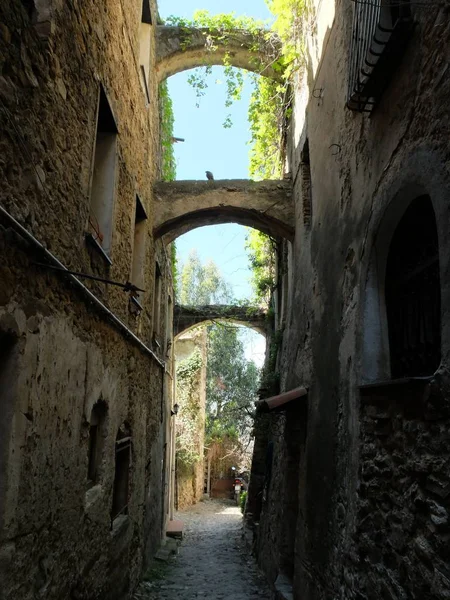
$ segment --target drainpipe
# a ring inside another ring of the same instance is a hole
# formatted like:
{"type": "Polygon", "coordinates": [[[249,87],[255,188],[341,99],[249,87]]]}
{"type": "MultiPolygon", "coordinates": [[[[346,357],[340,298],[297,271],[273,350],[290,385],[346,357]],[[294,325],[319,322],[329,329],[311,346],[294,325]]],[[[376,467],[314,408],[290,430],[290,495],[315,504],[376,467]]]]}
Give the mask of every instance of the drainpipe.
{"type": "MultiPolygon", "coordinates": [[[[171,469],[170,474],[170,490],[169,513],[169,520],[173,521],[174,516],[175,494],[175,490],[176,450],[176,414],[173,414],[171,421],[171,456],[170,465],[171,469]]],[[[175,339],[172,345],[172,384],[173,388],[172,395],[173,406],[176,402],[176,387],[175,352],[175,339]]]]}
{"type": "MultiPolygon", "coordinates": [[[[119,330],[122,333],[131,338],[134,343],[145,353],[151,356],[162,369],[165,369],[165,363],[158,358],[151,349],[147,346],[111,311],[77,278],[73,275],[67,273],[67,276],[75,286],[109,318],[119,330]]],[[[54,265],[65,271],[68,269],[50,252],[25,228],[10,214],[0,205],[0,214],[7,219],[15,231],[25,239],[36,247],[54,265]]]]}

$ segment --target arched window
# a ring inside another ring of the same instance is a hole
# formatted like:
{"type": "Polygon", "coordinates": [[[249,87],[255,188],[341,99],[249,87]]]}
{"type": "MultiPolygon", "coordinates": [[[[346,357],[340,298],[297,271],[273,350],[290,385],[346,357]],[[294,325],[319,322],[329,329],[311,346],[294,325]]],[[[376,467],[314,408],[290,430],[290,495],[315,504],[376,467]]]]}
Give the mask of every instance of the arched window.
{"type": "Polygon", "coordinates": [[[111,518],[113,520],[120,515],[128,515],[129,489],[131,458],[131,430],[126,421],[119,429],[116,439],[115,450],[115,473],[113,491],[113,496],[111,518]]]}
{"type": "Polygon", "coordinates": [[[391,375],[393,379],[411,376],[432,375],[439,366],[441,357],[440,290],[438,240],[435,215],[429,196],[423,195],[411,202],[397,226],[390,243],[386,266],[385,287],[385,298],[388,329],[391,375]]]}

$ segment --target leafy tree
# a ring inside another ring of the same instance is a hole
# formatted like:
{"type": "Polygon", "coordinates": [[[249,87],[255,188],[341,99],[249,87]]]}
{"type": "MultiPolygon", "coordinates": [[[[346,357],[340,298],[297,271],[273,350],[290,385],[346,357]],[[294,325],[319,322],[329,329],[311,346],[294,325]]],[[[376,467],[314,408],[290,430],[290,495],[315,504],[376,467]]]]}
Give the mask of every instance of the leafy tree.
{"type": "MultiPolygon", "coordinates": [[[[208,326],[208,346],[206,376],[206,432],[209,440],[217,440],[234,438],[237,440],[246,434],[252,425],[253,400],[256,400],[260,374],[255,362],[246,360],[244,346],[241,337],[241,328],[231,324],[213,323],[208,326]]],[[[180,303],[188,305],[204,305],[232,301],[232,295],[230,287],[223,278],[216,264],[212,260],[203,266],[197,253],[194,249],[180,272],[180,303]]]]}
{"type": "Polygon", "coordinates": [[[257,400],[257,392],[259,380],[259,370],[253,361],[245,359],[244,347],[239,334],[239,328],[235,326],[215,324],[209,327],[208,336],[207,387],[206,406],[207,410],[206,423],[206,434],[209,439],[217,439],[225,436],[238,438],[245,435],[252,425],[253,400],[257,400]]]}
{"type": "Polygon", "coordinates": [[[195,249],[190,252],[188,259],[181,269],[179,297],[179,303],[185,305],[202,305],[232,303],[232,293],[229,285],[222,276],[216,264],[211,260],[204,265],[201,262],[195,249]]]}

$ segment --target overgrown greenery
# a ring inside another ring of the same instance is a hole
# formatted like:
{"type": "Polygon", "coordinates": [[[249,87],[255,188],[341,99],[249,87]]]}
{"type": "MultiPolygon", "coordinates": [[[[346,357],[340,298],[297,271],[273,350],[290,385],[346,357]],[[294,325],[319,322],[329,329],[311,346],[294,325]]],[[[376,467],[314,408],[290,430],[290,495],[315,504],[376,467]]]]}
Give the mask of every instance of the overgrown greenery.
{"type": "Polygon", "coordinates": [[[167,81],[163,81],[159,87],[159,101],[160,123],[161,132],[160,136],[161,150],[161,174],[162,180],[167,181],[175,180],[176,176],[176,165],[173,147],[173,132],[174,118],[172,101],[169,95],[167,81]]]}
{"type": "Polygon", "coordinates": [[[306,27],[311,11],[311,0],[265,0],[269,9],[276,18],[272,28],[278,35],[282,43],[282,53],[287,70],[284,77],[288,78],[292,74],[293,70],[301,68],[304,64],[304,38],[306,27]]]}
{"type": "MultiPolygon", "coordinates": [[[[253,362],[246,359],[240,328],[228,323],[213,323],[207,326],[206,402],[206,431],[207,441],[219,441],[224,438],[237,440],[248,433],[252,426],[252,418],[253,400],[257,400],[257,391],[259,383],[259,370],[253,362]]],[[[232,302],[232,294],[229,286],[220,273],[215,263],[211,261],[204,265],[200,261],[196,251],[192,251],[181,271],[180,303],[189,305],[199,305],[227,303],[232,302]]]]}
{"type": "MultiPolygon", "coordinates": [[[[249,120],[251,137],[250,146],[250,176],[257,180],[281,177],[283,166],[282,138],[284,126],[290,115],[290,101],[287,83],[293,71],[300,68],[304,62],[304,33],[309,13],[310,0],[266,0],[267,5],[276,18],[274,23],[270,29],[268,23],[247,17],[238,17],[234,13],[211,15],[207,10],[199,10],[194,13],[193,19],[189,20],[171,16],[166,21],[166,25],[175,25],[182,28],[183,43],[187,45],[189,41],[189,27],[205,28],[205,44],[212,50],[219,44],[226,44],[232,32],[244,32],[252,35],[254,41],[251,49],[258,70],[262,72],[267,64],[284,75],[284,84],[268,78],[250,75],[255,90],[251,98],[249,108],[249,120]],[[283,44],[281,53],[274,57],[264,57],[263,47],[276,33],[283,44]]],[[[228,108],[233,102],[241,98],[246,72],[231,66],[230,56],[226,54],[224,61],[224,76],[227,87],[225,104],[228,108]]],[[[207,65],[203,68],[194,70],[188,80],[196,92],[197,105],[208,90],[208,77],[212,72],[211,66],[207,65]]],[[[228,113],[223,123],[224,127],[232,127],[231,117],[228,113]]]]}
{"type": "Polygon", "coordinates": [[[201,374],[202,362],[202,357],[200,352],[197,348],[189,357],[177,363],[176,371],[177,391],[177,402],[182,408],[183,414],[183,418],[178,420],[177,429],[177,437],[176,441],[178,465],[182,468],[188,468],[200,460],[202,454],[203,448],[199,448],[199,434],[202,424],[202,415],[197,388],[201,374]]]}
{"type": "Polygon", "coordinates": [[[257,230],[249,228],[246,237],[246,249],[252,274],[251,281],[254,297],[254,301],[258,304],[268,308],[270,303],[272,293],[275,279],[276,253],[276,242],[267,235],[257,230]]]}
{"type": "Polygon", "coordinates": [[[218,440],[226,436],[240,438],[245,437],[252,426],[254,402],[257,398],[257,391],[259,383],[259,371],[254,362],[245,358],[244,346],[239,335],[240,329],[232,325],[215,324],[208,327],[207,393],[206,408],[206,432],[207,440],[218,440]]]}
{"type": "Polygon", "coordinates": [[[247,497],[247,491],[242,491],[244,492],[241,492],[239,500],[240,508],[240,509],[243,515],[244,514],[247,497]]]}
{"type": "Polygon", "coordinates": [[[178,300],[180,304],[195,306],[212,304],[231,303],[232,299],[232,294],[231,289],[221,275],[217,265],[212,261],[208,261],[204,266],[201,262],[195,249],[193,249],[190,254],[180,273],[179,296],[178,300]]]}
{"type": "Polygon", "coordinates": [[[250,133],[249,170],[250,177],[255,180],[276,179],[281,177],[283,168],[282,159],[283,155],[282,144],[280,143],[285,115],[284,107],[287,90],[287,85],[268,78],[260,77],[255,83],[255,88],[250,100],[248,115],[250,133]]]}

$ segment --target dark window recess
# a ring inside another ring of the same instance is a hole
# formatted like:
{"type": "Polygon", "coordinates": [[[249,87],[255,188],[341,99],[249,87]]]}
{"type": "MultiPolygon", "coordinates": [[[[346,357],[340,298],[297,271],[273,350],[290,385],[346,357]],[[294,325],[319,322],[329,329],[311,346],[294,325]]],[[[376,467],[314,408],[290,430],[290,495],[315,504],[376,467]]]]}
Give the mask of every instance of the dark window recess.
{"type": "Polygon", "coordinates": [[[87,476],[88,482],[88,488],[98,483],[99,479],[102,456],[104,433],[104,427],[107,410],[107,404],[101,400],[94,405],[91,414],[89,428],[88,461],[88,472],[87,476]]]}
{"type": "Polygon", "coordinates": [[[129,491],[129,478],[131,463],[131,437],[129,429],[125,424],[120,429],[116,440],[115,453],[115,472],[111,518],[113,520],[120,515],[124,515],[128,514],[129,491]]]}
{"type": "Polygon", "coordinates": [[[108,254],[110,253],[113,222],[113,209],[115,189],[117,126],[104,89],[100,85],[97,125],[91,194],[91,199],[89,219],[89,228],[87,240],[94,248],[99,249],[109,263],[110,261],[108,254]]]}
{"type": "Polygon", "coordinates": [[[390,245],[386,269],[385,294],[390,346],[391,377],[395,379],[402,377],[432,375],[439,366],[441,358],[441,326],[440,321],[441,303],[437,228],[434,211],[429,196],[421,196],[411,203],[403,216],[396,229],[390,245]]]}
{"type": "Polygon", "coordinates": [[[89,429],[89,453],[88,476],[88,480],[94,482],[97,480],[98,462],[97,464],[98,441],[98,425],[91,425],[89,429]]]}
{"type": "Polygon", "coordinates": [[[160,341],[161,323],[160,324],[161,316],[161,304],[162,282],[162,271],[157,261],[155,264],[154,299],[153,297],[153,340],[154,344],[157,348],[161,347],[160,341]]]}
{"type": "Polygon", "coordinates": [[[151,12],[150,1],[148,0],[143,0],[141,21],[144,23],[152,25],[152,16],[151,12]]]}
{"type": "Polygon", "coordinates": [[[311,184],[310,153],[309,155],[309,143],[306,139],[301,155],[301,175],[302,179],[301,183],[302,189],[302,197],[303,219],[304,224],[308,227],[311,225],[312,217],[312,207],[311,184]]]}
{"type": "Polygon", "coordinates": [[[408,41],[410,37],[413,25],[408,1],[398,2],[398,0],[356,0],[354,5],[350,67],[348,98],[347,105],[351,110],[370,112],[377,103],[399,64],[408,41]]]}

